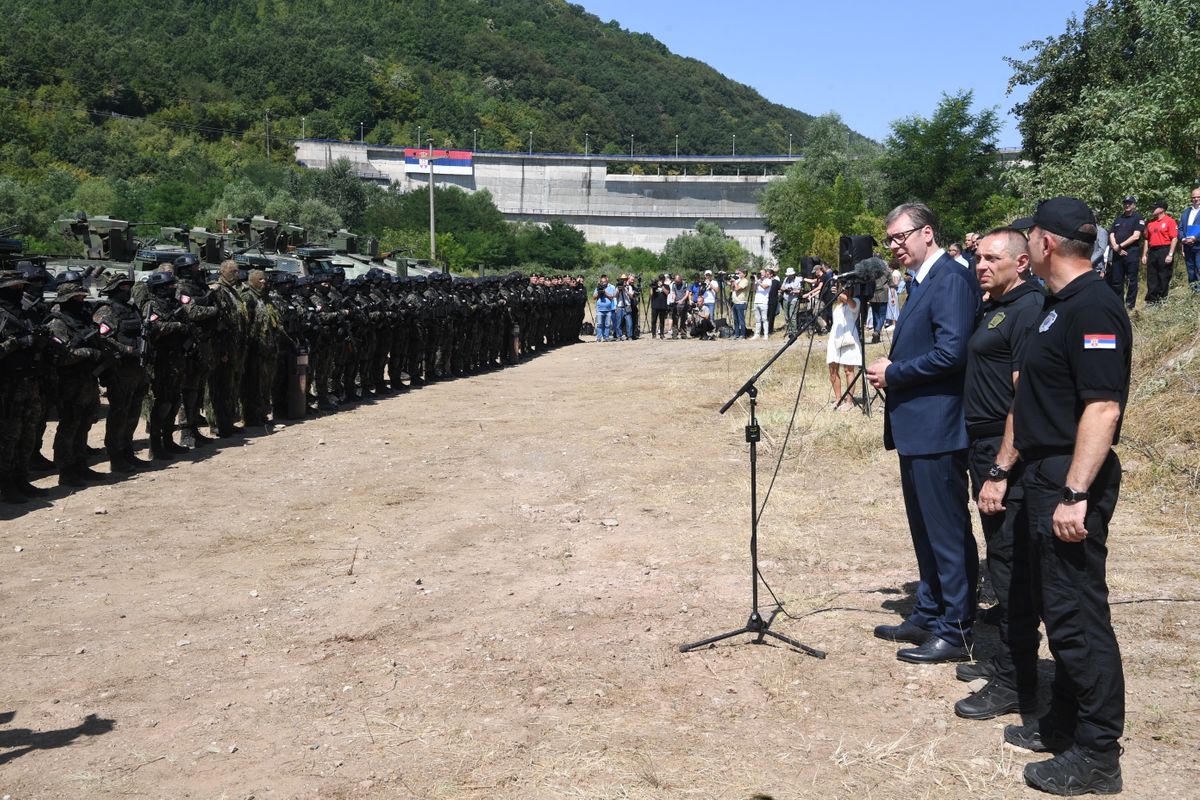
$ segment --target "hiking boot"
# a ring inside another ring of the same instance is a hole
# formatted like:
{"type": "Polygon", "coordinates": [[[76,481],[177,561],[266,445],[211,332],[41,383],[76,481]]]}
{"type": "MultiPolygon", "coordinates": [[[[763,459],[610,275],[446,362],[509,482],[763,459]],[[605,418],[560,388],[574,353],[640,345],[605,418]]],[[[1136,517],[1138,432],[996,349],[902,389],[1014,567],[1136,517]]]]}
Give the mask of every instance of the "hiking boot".
{"type": "Polygon", "coordinates": [[[1025,780],[1031,786],[1047,793],[1063,796],[1074,796],[1092,793],[1099,794],[1116,794],[1122,791],[1122,780],[1119,760],[1121,751],[1118,747],[1108,751],[1097,751],[1076,745],[1048,761],[1027,764],[1024,769],[1025,780]]]}
{"type": "Polygon", "coordinates": [[[1073,737],[1056,726],[1049,717],[1044,718],[1020,725],[1006,725],[1003,734],[1005,742],[1020,748],[1036,752],[1064,752],[1073,746],[1073,737]]]}
{"type": "Polygon", "coordinates": [[[992,678],[980,691],[958,701],[954,707],[956,715],[964,719],[985,720],[1013,712],[1035,713],[1037,709],[1037,695],[1021,695],[1013,688],[992,678]]]}
{"type": "Polygon", "coordinates": [[[990,659],[960,664],[956,666],[955,676],[959,681],[968,682],[978,679],[990,680],[995,674],[995,669],[994,662],[990,659]]]}

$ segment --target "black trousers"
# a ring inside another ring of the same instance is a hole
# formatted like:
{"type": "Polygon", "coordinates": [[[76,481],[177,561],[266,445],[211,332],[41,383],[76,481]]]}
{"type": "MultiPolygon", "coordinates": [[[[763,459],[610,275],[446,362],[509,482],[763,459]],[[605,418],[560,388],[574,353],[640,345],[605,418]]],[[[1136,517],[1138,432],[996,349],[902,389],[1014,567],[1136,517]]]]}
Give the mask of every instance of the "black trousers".
{"type": "Polygon", "coordinates": [[[1040,601],[1040,610],[1056,667],[1051,710],[1056,728],[1072,733],[1077,744],[1100,751],[1115,749],[1123,732],[1125,708],[1123,671],[1119,649],[1111,623],[1106,572],[1108,526],[1120,493],[1121,467],[1118,457],[1111,451],[1089,490],[1085,522],[1088,535],[1080,542],[1068,543],[1057,538],[1052,529],[1052,516],[1058,505],[1072,455],[1057,455],[1026,462],[1022,479],[1027,529],[1035,565],[1035,585],[1040,601]]]}
{"type": "Polygon", "coordinates": [[[1150,247],[1147,252],[1146,276],[1147,292],[1145,299],[1147,303],[1153,303],[1161,301],[1167,297],[1169,286],[1173,273],[1174,262],[1167,262],[1166,258],[1170,251],[1169,244],[1155,247],[1150,247]]]}
{"type": "Polygon", "coordinates": [[[1138,275],[1140,263],[1141,247],[1134,247],[1127,250],[1124,256],[1113,251],[1111,264],[1107,277],[1107,281],[1119,298],[1124,294],[1125,304],[1129,309],[1133,309],[1135,304],[1138,286],[1138,275]]]}
{"type": "MultiPolygon", "coordinates": [[[[979,514],[986,547],[986,562],[998,602],[1000,650],[995,656],[996,680],[1022,694],[1034,694],[1037,689],[1037,664],[1039,641],[1039,620],[1034,593],[1033,569],[1023,500],[1024,494],[1020,481],[1021,461],[1010,472],[1004,512],[991,515],[979,514]]],[[[971,478],[973,497],[977,501],[988,470],[995,461],[1002,436],[973,438],[968,451],[968,468],[971,478]]]]}
{"type": "Polygon", "coordinates": [[[652,334],[656,332],[660,337],[664,334],[667,315],[667,309],[665,308],[652,308],[652,319],[651,330],[652,334]]]}

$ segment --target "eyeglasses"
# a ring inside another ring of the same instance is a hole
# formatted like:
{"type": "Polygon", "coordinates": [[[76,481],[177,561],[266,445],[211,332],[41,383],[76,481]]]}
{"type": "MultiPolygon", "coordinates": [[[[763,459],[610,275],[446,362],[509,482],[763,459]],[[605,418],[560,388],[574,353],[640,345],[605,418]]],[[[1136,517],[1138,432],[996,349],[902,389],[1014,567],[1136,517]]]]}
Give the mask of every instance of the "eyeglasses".
{"type": "Polygon", "coordinates": [[[902,246],[910,235],[927,227],[923,225],[909,230],[896,233],[885,237],[884,242],[885,247],[894,245],[902,246]]]}

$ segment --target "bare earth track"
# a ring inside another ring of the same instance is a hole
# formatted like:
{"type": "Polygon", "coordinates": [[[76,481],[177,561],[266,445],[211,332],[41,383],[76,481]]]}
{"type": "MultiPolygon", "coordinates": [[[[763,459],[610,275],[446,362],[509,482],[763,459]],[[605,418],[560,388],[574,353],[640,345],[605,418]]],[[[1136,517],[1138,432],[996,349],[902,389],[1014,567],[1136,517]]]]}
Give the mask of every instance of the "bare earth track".
{"type": "MultiPolygon", "coordinates": [[[[1019,777],[1031,755],[1000,744],[1002,723],[959,721],[950,707],[966,690],[948,668],[904,665],[870,631],[906,606],[915,564],[903,519],[895,460],[879,446],[880,418],[830,412],[823,364],[816,363],[762,528],[763,571],[796,620],[780,619],[777,629],[830,653],[825,661],[740,639],[704,652],[678,654],[677,644],[741,625],[749,611],[744,407],[719,418],[714,411],[770,351],[759,343],[646,342],[564,347],[516,368],[430,387],[243,441],[122,482],[93,487],[22,512],[0,509],[2,704],[14,717],[0,728],[0,789],[14,799],[91,797],[204,798],[750,798],[1034,797],[1019,777]]],[[[1113,606],[1129,682],[1125,798],[1195,797],[1200,776],[1200,643],[1196,602],[1132,602],[1113,606]]],[[[1200,597],[1191,521],[1142,514],[1123,498],[1109,543],[1113,600],[1200,597]]],[[[764,489],[795,397],[802,346],[762,386],[764,489]]]]}

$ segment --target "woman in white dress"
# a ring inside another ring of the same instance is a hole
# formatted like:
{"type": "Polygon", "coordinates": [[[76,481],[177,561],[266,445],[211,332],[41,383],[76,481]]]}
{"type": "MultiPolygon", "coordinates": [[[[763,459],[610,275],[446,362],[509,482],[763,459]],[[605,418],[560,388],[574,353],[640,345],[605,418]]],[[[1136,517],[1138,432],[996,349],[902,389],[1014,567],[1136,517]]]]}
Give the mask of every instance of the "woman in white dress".
{"type": "Polygon", "coordinates": [[[851,395],[844,401],[839,400],[842,395],[841,372],[844,371],[846,378],[846,386],[850,387],[853,381],[855,368],[862,366],[862,343],[857,329],[858,301],[851,297],[850,287],[842,289],[835,302],[832,312],[832,326],[828,336],[827,347],[827,361],[832,388],[837,404],[834,409],[840,411],[852,409],[855,401],[851,395]]]}
{"type": "Polygon", "coordinates": [[[885,322],[889,328],[898,319],[899,313],[899,291],[903,284],[901,274],[898,269],[893,269],[890,277],[888,293],[888,299],[885,317],[885,322]]]}

